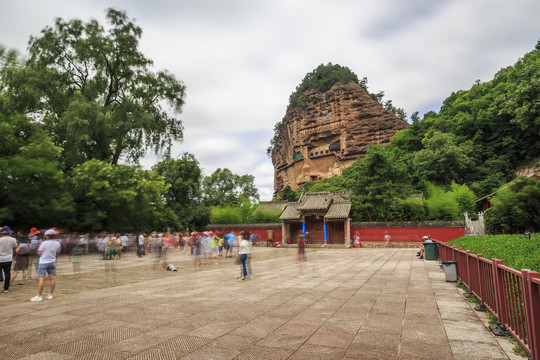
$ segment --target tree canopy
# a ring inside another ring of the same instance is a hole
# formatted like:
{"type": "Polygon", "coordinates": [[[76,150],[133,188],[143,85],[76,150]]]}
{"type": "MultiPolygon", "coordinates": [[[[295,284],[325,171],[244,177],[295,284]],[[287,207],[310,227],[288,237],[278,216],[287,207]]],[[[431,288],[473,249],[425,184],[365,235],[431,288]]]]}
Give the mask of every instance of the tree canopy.
{"type": "MultiPolygon", "coordinates": [[[[513,65],[500,70],[491,81],[483,83],[476,81],[469,90],[460,90],[453,93],[445,100],[439,112],[430,111],[421,118],[416,111],[411,117],[412,123],[407,129],[399,131],[384,149],[377,146],[370,147],[365,157],[357,159],[356,163],[343,171],[342,175],[313,184],[302,185],[302,191],[349,189],[353,191],[352,198],[355,211],[355,219],[364,221],[395,220],[458,219],[464,211],[471,213],[475,211],[474,199],[490,194],[513,179],[517,168],[524,165],[537,169],[540,159],[540,50],[538,46],[513,65]]],[[[535,181],[525,189],[516,192],[506,191],[493,199],[493,209],[488,212],[491,230],[502,232],[516,231],[527,227],[537,229],[537,224],[525,215],[525,208],[535,210],[524,194],[534,200],[539,184],[535,181]]]]}
{"type": "Polygon", "coordinates": [[[42,118],[44,126],[56,145],[62,147],[67,168],[71,168],[88,160],[95,159],[117,165],[121,158],[135,162],[149,149],[168,152],[173,141],[182,139],[182,122],[177,118],[184,102],[185,86],[167,71],[152,72],[152,61],[139,51],[139,41],[143,31],[124,12],[108,8],[106,15],[108,26],[104,27],[96,19],[86,22],[76,19],[67,21],[57,18],[54,27],[49,26],[43,29],[40,36],[30,38],[29,45],[30,56],[26,64],[11,80],[9,86],[20,109],[27,113],[37,113],[42,118]],[[169,108],[163,107],[167,103],[169,108]]]}
{"type": "Polygon", "coordinates": [[[246,200],[254,202],[259,200],[259,195],[254,183],[254,177],[251,175],[238,175],[234,174],[228,169],[217,168],[211,175],[204,178],[202,183],[203,201],[208,206],[240,206],[246,200]]]}

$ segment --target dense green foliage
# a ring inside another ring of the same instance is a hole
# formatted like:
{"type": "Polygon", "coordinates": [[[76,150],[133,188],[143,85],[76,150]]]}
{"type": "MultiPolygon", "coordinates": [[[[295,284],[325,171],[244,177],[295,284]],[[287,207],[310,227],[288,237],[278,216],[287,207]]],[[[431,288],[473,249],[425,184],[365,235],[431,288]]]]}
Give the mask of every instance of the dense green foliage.
{"type": "Polygon", "coordinates": [[[389,146],[394,153],[395,160],[407,164],[408,172],[412,174],[413,186],[421,186],[423,181],[430,181],[440,185],[447,185],[452,181],[462,184],[468,184],[479,198],[489,194],[513,178],[515,170],[521,165],[537,161],[540,155],[540,104],[540,50],[536,49],[527,54],[514,65],[500,70],[491,81],[483,83],[477,82],[468,90],[462,90],[454,93],[444,101],[439,113],[432,112],[425,114],[422,120],[417,119],[406,129],[399,132],[391,142],[389,146]]]}
{"type": "MultiPolygon", "coordinates": [[[[387,147],[371,146],[364,158],[359,158],[354,165],[344,170],[342,174],[319,182],[306,184],[297,193],[308,191],[351,190],[355,220],[368,221],[385,221],[447,219],[460,219],[464,210],[472,215],[476,212],[474,199],[490,194],[514,178],[515,170],[522,165],[537,166],[540,158],[540,50],[539,47],[527,54],[515,64],[499,71],[492,80],[485,83],[476,82],[470,90],[461,90],[454,93],[444,101],[439,113],[431,112],[425,114],[421,120],[416,112],[411,117],[412,123],[408,128],[398,132],[387,147]]],[[[528,185],[515,189],[517,185],[497,194],[492,200],[493,208],[486,213],[487,230],[493,233],[511,233],[539,229],[538,219],[540,186],[537,181],[529,180],[528,185]]]]}
{"type": "MultiPolygon", "coordinates": [[[[138,231],[142,223],[146,229],[164,229],[162,219],[175,219],[169,208],[165,208],[165,202],[162,196],[169,186],[162,177],[151,171],[146,171],[134,166],[120,165],[112,165],[106,162],[94,159],[76,167],[73,172],[73,185],[72,190],[76,205],[76,215],[72,224],[72,228],[85,231],[100,231],[104,229],[111,231],[138,231]]],[[[178,224],[174,223],[167,224],[177,230],[178,224]]]]}
{"type": "Polygon", "coordinates": [[[299,191],[293,191],[289,185],[287,185],[284,189],[282,193],[280,198],[278,200],[294,202],[299,200],[300,195],[299,191]]]}
{"type": "Polygon", "coordinates": [[[210,210],[202,202],[202,191],[201,184],[203,176],[198,162],[193,154],[185,153],[176,159],[167,158],[155,165],[152,170],[163,177],[164,181],[170,185],[167,191],[164,195],[167,207],[177,216],[177,220],[178,228],[182,229],[189,228],[203,228],[209,222],[210,214],[210,210]]]}
{"type": "MultiPolygon", "coordinates": [[[[178,116],[184,102],[185,86],[168,72],[151,72],[152,61],[138,50],[142,31],[124,12],[108,9],[106,27],[93,20],[87,21],[57,19],[53,27],[46,27],[39,36],[30,38],[28,60],[22,60],[16,51],[0,47],[0,223],[19,228],[58,226],[74,231],[117,231],[202,229],[212,219],[216,222],[275,222],[280,215],[263,211],[254,205],[259,198],[252,175],[234,175],[229,169],[220,169],[205,177],[195,157],[186,153],[175,159],[168,157],[147,171],[135,164],[150,149],[167,153],[173,140],[181,140],[183,128],[178,116]]],[[[374,221],[397,220],[459,219],[463,211],[472,212],[474,199],[491,193],[514,178],[515,169],[522,164],[535,164],[540,157],[540,47],[513,65],[498,72],[492,80],[454,93],[445,100],[439,112],[429,112],[421,118],[413,112],[411,126],[397,134],[387,147],[375,146],[340,176],[304,185],[302,191],[351,190],[355,220],[374,221]]],[[[518,180],[492,198],[493,208],[486,213],[486,224],[489,232],[507,233],[539,230],[540,185],[538,179],[518,180]]],[[[367,90],[367,79],[360,79],[346,67],[329,64],[320,66],[307,75],[291,96],[290,108],[302,106],[307,90],[325,92],[338,82],[355,82],[367,90]]],[[[385,93],[379,92],[371,97],[403,118],[405,113],[383,99],[385,93]]],[[[289,188],[281,195],[288,200],[297,200],[300,193],[289,188]]],[[[284,125],[276,123],[272,149],[284,125]]]]}
{"type": "Polygon", "coordinates": [[[355,219],[362,221],[388,221],[399,217],[400,208],[400,204],[397,200],[409,195],[412,191],[405,175],[405,170],[401,164],[393,162],[388,151],[379,146],[371,146],[365,157],[359,159],[350,167],[346,168],[343,172],[343,176],[349,180],[352,192],[352,204],[354,209],[355,219]]]}
{"type": "Polygon", "coordinates": [[[295,91],[290,95],[287,110],[296,107],[305,107],[304,97],[307,91],[312,90],[322,93],[324,93],[331,89],[332,86],[339,82],[345,84],[352,82],[360,84],[358,77],[347,67],[329,63],[326,65],[321,64],[311,72],[305,75],[301,83],[297,86],[295,91]]]}
{"type": "Polygon", "coordinates": [[[136,162],[150,146],[156,150],[169,149],[173,140],[180,140],[182,136],[182,125],[178,117],[169,115],[178,113],[183,105],[185,86],[172,75],[163,71],[155,73],[150,70],[152,62],[139,51],[139,40],[143,31],[123,12],[108,8],[106,15],[109,27],[105,28],[95,20],[84,23],[77,19],[67,21],[57,18],[54,27],[45,27],[39,37],[31,37],[29,43],[30,57],[24,66],[10,78],[10,90],[13,95],[13,100],[18,109],[39,115],[55,145],[62,147],[65,165],[69,169],[88,160],[95,159],[117,164],[122,157],[136,162]],[[167,102],[172,110],[162,107],[167,102]]]}
{"type": "Polygon", "coordinates": [[[280,210],[272,211],[262,210],[258,204],[252,204],[249,202],[245,202],[238,206],[217,206],[211,208],[211,223],[216,224],[239,224],[262,223],[280,223],[281,221],[279,218],[281,214],[280,210]]]}
{"type": "Polygon", "coordinates": [[[508,186],[497,193],[490,200],[492,207],[486,211],[485,216],[486,232],[490,234],[496,234],[501,233],[505,234],[520,233],[527,231],[540,231],[540,180],[535,178],[529,178],[519,177],[508,186]]]}
{"type": "Polygon", "coordinates": [[[466,236],[450,241],[449,244],[465,250],[470,250],[475,254],[482,254],[484,258],[489,259],[497,258],[502,260],[504,265],[511,267],[517,270],[525,269],[540,272],[540,234],[532,233],[530,239],[526,239],[523,234],[509,235],[466,236]]]}
{"type": "Polygon", "coordinates": [[[29,59],[22,62],[16,50],[9,50],[0,45],[0,223],[24,231],[32,227],[44,228],[54,226],[78,232],[111,231],[136,231],[202,229],[210,222],[210,204],[238,204],[259,199],[251,175],[235,175],[227,169],[220,170],[218,183],[213,175],[206,180],[194,155],[186,153],[175,159],[167,157],[148,171],[136,165],[121,165],[122,161],[135,163],[150,148],[167,154],[172,141],[182,139],[182,123],[177,117],[184,102],[185,86],[166,71],[151,72],[152,61],[138,51],[142,30],[122,12],[108,8],[106,28],[93,19],[86,23],[77,19],[66,21],[57,18],[54,27],[45,27],[40,36],[29,39],[29,59]],[[221,185],[233,183],[233,193],[221,185]],[[203,183],[212,185],[205,189],[203,183]]]}
{"type": "Polygon", "coordinates": [[[238,175],[234,174],[228,169],[217,168],[211,175],[204,178],[202,183],[203,195],[203,202],[208,206],[239,206],[246,201],[255,202],[259,200],[259,195],[254,183],[254,177],[251,175],[238,175]]]}

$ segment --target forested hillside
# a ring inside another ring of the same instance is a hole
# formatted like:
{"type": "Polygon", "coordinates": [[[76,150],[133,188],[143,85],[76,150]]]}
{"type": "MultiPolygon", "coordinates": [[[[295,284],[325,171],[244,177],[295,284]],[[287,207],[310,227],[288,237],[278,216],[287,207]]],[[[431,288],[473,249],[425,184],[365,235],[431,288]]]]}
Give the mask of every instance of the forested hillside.
{"type": "MultiPolygon", "coordinates": [[[[443,219],[459,219],[463,211],[475,212],[474,199],[492,193],[515,178],[515,170],[526,163],[538,166],[540,156],[540,41],[536,48],[513,65],[500,70],[491,81],[483,83],[476,81],[469,90],[460,90],[453,93],[445,100],[439,112],[428,112],[421,119],[416,112],[411,117],[412,124],[406,129],[398,132],[387,147],[372,146],[365,157],[358,159],[356,163],[343,171],[342,175],[320,182],[304,184],[303,191],[351,190],[356,220],[367,221],[443,219]]],[[[540,213],[540,198],[536,199],[540,180],[530,179],[525,187],[520,186],[518,191],[527,190],[519,196],[531,198],[527,206],[514,205],[521,212],[540,213]]],[[[299,195],[286,189],[284,197],[294,199],[299,195]]],[[[531,225],[523,224],[520,229],[531,225]]],[[[523,218],[523,214],[513,216],[523,218]]]]}
{"type": "Polygon", "coordinates": [[[432,112],[425,114],[421,120],[414,116],[411,127],[400,132],[392,141],[390,146],[396,160],[405,163],[416,187],[426,181],[446,186],[452,181],[468,184],[478,197],[483,197],[514,178],[516,169],[520,166],[538,158],[540,153],[540,46],[535,50],[527,54],[514,65],[500,70],[491,81],[483,83],[477,81],[469,90],[461,90],[453,93],[444,101],[439,113],[432,112]]]}

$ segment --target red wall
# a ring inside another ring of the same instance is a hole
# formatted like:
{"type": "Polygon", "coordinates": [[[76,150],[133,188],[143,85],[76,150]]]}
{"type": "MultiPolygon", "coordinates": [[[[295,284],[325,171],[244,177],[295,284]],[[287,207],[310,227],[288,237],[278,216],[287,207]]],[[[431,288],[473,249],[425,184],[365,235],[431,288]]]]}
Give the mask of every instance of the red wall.
{"type": "MultiPolygon", "coordinates": [[[[250,234],[255,234],[259,235],[259,241],[263,242],[267,242],[267,231],[273,231],[273,242],[282,242],[282,228],[276,229],[251,229],[247,228],[243,229],[232,229],[233,233],[237,235],[242,232],[246,232],[250,234]]],[[[231,229],[223,229],[217,230],[213,229],[209,230],[217,234],[224,234],[228,233],[231,229]]]]}
{"type": "Polygon", "coordinates": [[[391,242],[421,242],[423,236],[429,236],[433,239],[445,242],[461,237],[465,235],[463,227],[459,228],[450,227],[444,228],[431,227],[429,228],[351,228],[351,239],[353,239],[355,233],[358,231],[360,235],[360,242],[384,242],[386,233],[391,236],[391,242]]]}

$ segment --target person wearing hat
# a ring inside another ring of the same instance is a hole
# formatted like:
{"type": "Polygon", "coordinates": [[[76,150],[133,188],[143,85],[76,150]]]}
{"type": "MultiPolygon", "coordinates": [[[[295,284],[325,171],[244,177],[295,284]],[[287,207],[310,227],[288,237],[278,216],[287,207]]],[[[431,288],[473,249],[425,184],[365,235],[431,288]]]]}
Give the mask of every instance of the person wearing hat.
{"type": "Polygon", "coordinates": [[[11,276],[11,269],[13,257],[13,249],[17,248],[17,242],[15,238],[11,237],[11,235],[13,232],[8,226],[4,226],[0,231],[0,271],[3,271],[4,277],[4,293],[9,293],[10,280],[11,276]]]}
{"type": "MultiPolygon", "coordinates": [[[[419,255],[419,259],[423,259],[424,257],[425,250],[425,246],[423,244],[422,246],[417,254],[418,257],[419,255]]],[[[431,243],[433,242],[429,236],[423,236],[422,239],[423,243],[431,243]]]]}
{"type": "Polygon", "coordinates": [[[37,275],[37,269],[39,260],[39,256],[37,254],[37,250],[42,242],[40,236],[37,236],[42,233],[35,227],[30,229],[29,235],[30,242],[31,256],[29,257],[28,278],[30,281],[32,278],[31,274],[33,266],[37,275]]]}
{"type": "Polygon", "coordinates": [[[31,299],[32,302],[38,302],[43,300],[42,295],[45,283],[45,275],[49,274],[50,292],[46,299],[52,300],[55,287],[56,261],[56,257],[60,250],[60,243],[54,239],[55,235],[59,233],[54,229],[50,229],[45,232],[45,241],[38,247],[38,255],[40,255],[37,275],[39,276],[38,295],[31,299]]]}

